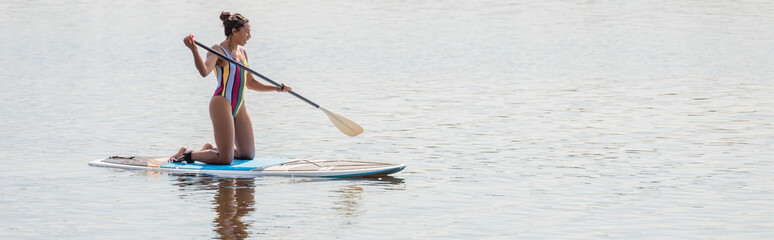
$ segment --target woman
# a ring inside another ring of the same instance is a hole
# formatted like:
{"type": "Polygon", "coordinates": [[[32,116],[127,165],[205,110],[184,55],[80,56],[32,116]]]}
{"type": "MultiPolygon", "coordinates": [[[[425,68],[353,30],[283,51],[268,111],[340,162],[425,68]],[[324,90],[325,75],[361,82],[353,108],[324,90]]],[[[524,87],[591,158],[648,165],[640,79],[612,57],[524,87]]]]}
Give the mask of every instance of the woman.
{"type": "MultiPolygon", "coordinates": [[[[205,144],[201,150],[193,151],[183,147],[174,155],[170,159],[174,161],[185,161],[189,163],[199,161],[210,164],[230,164],[234,158],[241,159],[254,159],[255,153],[254,138],[252,124],[248,113],[243,103],[244,88],[259,91],[269,91],[288,92],[293,89],[283,83],[281,88],[261,83],[254,79],[253,75],[236,65],[209,52],[203,62],[191,34],[183,39],[184,44],[192,51],[195,65],[201,76],[205,77],[214,70],[219,85],[209,103],[209,112],[213,126],[216,148],[209,143],[205,144]]],[[[246,52],[239,46],[244,46],[250,38],[250,25],[248,19],[237,13],[222,12],[220,18],[223,22],[226,38],[222,43],[213,45],[211,48],[248,67],[248,58],[246,52]]]]}

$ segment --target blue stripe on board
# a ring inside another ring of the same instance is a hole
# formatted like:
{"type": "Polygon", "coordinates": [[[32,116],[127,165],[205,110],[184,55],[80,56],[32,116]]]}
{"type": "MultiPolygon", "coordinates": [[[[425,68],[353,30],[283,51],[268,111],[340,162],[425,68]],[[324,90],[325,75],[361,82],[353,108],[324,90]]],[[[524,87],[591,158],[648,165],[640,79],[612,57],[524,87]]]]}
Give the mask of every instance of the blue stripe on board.
{"type": "Polygon", "coordinates": [[[189,170],[214,170],[237,171],[248,171],[253,169],[258,168],[276,165],[287,162],[292,161],[292,159],[268,158],[258,158],[253,160],[238,160],[236,159],[232,161],[232,164],[228,165],[212,165],[199,162],[196,162],[192,164],[178,163],[174,163],[170,162],[161,165],[160,168],[184,169],[189,170]]]}

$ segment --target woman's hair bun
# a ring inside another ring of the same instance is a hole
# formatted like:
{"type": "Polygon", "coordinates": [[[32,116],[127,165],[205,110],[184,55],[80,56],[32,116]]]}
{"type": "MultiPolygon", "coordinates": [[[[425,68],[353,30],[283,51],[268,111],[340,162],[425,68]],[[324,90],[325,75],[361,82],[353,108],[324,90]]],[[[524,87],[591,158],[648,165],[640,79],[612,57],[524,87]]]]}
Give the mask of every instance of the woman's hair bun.
{"type": "Polygon", "coordinates": [[[231,16],[233,15],[231,13],[226,11],[222,11],[221,16],[220,14],[220,19],[224,22],[231,16]]]}
{"type": "Polygon", "coordinates": [[[222,20],[224,28],[224,32],[227,37],[231,35],[234,29],[238,30],[237,31],[250,21],[239,13],[230,14],[232,13],[226,11],[222,11],[220,18],[222,20]]]}

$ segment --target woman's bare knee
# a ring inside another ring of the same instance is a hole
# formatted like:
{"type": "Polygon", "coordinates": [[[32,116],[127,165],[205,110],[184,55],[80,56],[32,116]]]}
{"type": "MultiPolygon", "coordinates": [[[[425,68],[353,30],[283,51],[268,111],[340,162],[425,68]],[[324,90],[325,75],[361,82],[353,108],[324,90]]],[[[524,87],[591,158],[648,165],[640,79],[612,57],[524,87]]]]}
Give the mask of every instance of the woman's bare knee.
{"type": "Polygon", "coordinates": [[[249,152],[247,153],[243,153],[236,155],[236,159],[245,160],[250,160],[254,159],[255,155],[254,152],[249,152]]]}
{"type": "Polygon", "coordinates": [[[210,163],[212,164],[227,165],[231,164],[232,161],[234,157],[234,155],[232,154],[221,152],[218,155],[218,157],[217,162],[210,163]]]}

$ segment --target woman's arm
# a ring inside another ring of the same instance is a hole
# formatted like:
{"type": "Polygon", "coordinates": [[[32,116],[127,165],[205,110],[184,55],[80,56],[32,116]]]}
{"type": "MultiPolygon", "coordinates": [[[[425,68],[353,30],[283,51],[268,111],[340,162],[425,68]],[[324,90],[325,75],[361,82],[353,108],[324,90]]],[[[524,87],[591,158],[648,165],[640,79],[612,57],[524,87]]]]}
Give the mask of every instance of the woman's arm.
{"type": "MultiPolygon", "coordinates": [[[[195,66],[199,72],[202,77],[208,76],[215,66],[218,60],[218,56],[212,53],[208,53],[205,61],[203,61],[198,51],[198,49],[194,43],[193,36],[194,35],[190,35],[183,39],[185,45],[192,51],[195,66]]],[[[213,45],[212,49],[216,49],[217,45],[213,45]]]]}
{"type": "Polygon", "coordinates": [[[286,85],[283,83],[280,84],[284,87],[283,88],[279,88],[275,86],[262,83],[256,80],[251,73],[247,73],[247,78],[246,87],[249,89],[257,91],[267,91],[288,92],[292,90],[292,88],[291,87],[286,85]]]}

